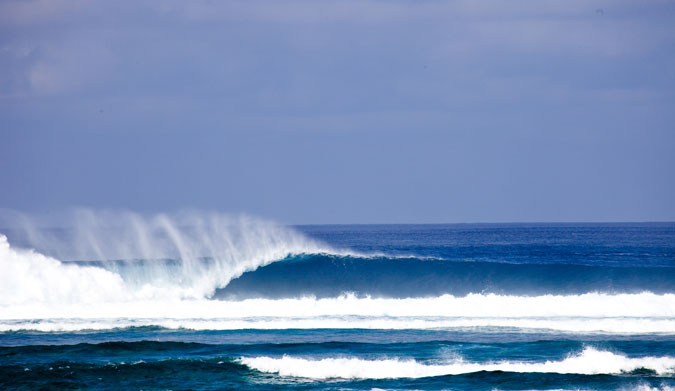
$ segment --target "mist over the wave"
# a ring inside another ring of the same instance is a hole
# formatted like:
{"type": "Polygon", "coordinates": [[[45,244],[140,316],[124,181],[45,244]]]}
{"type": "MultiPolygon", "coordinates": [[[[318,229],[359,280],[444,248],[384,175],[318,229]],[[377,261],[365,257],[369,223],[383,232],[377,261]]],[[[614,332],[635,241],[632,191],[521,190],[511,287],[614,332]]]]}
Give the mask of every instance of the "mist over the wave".
{"type": "Polygon", "coordinates": [[[296,230],[270,220],[244,215],[234,215],[216,212],[194,211],[184,211],[146,215],[127,210],[102,210],[79,208],[60,213],[58,217],[52,218],[0,209],[0,233],[4,228],[11,242],[20,247],[28,247],[63,261],[93,261],[178,259],[188,263],[200,258],[243,258],[262,255],[264,251],[274,250],[281,254],[287,254],[305,247],[312,252],[321,248],[317,240],[310,240],[296,230]]]}
{"type": "Polygon", "coordinates": [[[122,299],[167,296],[194,298],[209,298],[216,289],[226,286],[229,281],[247,271],[294,254],[328,252],[330,248],[291,229],[269,221],[246,216],[231,216],[217,213],[187,212],[146,216],[127,211],[98,211],[82,209],[74,211],[58,226],[45,227],[43,222],[18,213],[5,213],[5,224],[11,226],[6,234],[28,249],[11,248],[5,236],[1,236],[0,277],[5,282],[1,301],[10,302],[15,298],[22,300],[73,301],[77,295],[83,301],[98,300],[102,294],[110,301],[122,299]],[[87,287],[93,281],[101,288],[87,287]]]}

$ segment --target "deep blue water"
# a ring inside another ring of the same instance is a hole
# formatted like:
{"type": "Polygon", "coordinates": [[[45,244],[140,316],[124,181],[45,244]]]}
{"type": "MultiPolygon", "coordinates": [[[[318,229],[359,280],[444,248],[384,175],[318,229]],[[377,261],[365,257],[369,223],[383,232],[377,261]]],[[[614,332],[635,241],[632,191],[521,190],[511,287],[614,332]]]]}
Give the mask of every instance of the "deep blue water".
{"type": "MultiPolygon", "coordinates": [[[[561,224],[301,226],[294,229],[336,251],[292,254],[237,277],[204,301],[194,301],[194,308],[215,303],[231,310],[208,319],[181,314],[177,324],[151,316],[131,318],[97,316],[88,321],[82,315],[110,304],[102,302],[85,308],[76,302],[56,318],[0,319],[5,331],[0,333],[0,389],[197,389],[201,390],[320,389],[527,390],[675,390],[675,224],[561,224]],[[234,310],[231,303],[250,303],[234,310]],[[224,323],[204,323],[215,319],[224,323]]],[[[87,261],[86,265],[132,274],[151,260],[87,261]]],[[[32,312],[28,304],[14,305],[4,297],[5,310],[32,312]]],[[[208,256],[201,259],[208,266],[214,262],[208,256]]],[[[63,263],[76,268],[84,263],[63,263]]],[[[175,265],[176,260],[160,261],[175,265]]]]}

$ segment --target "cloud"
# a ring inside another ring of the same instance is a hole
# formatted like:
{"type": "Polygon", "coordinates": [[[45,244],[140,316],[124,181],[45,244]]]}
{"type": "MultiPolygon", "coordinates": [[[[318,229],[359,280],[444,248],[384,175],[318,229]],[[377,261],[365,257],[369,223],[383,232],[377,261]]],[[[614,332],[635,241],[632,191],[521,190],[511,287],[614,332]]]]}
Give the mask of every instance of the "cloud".
{"type": "Polygon", "coordinates": [[[49,96],[78,93],[98,84],[105,83],[104,77],[111,72],[114,60],[111,51],[94,41],[84,40],[78,40],[51,47],[40,48],[40,54],[37,60],[26,69],[31,93],[40,96],[49,96]]]}
{"type": "Polygon", "coordinates": [[[583,1],[462,1],[344,0],[176,1],[109,2],[100,0],[34,0],[30,1],[0,1],[0,17],[4,60],[0,58],[0,89],[5,96],[13,94],[56,96],[84,93],[112,96],[186,98],[205,97],[223,100],[232,111],[323,110],[322,115],[348,110],[444,110],[468,97],[475,104],[489,100],[509,99],[517,89],[530,98],[555,96],[562,89],[581,92],[596,79],[610,81],[603,85],[589,86],[593,90],[625,91],[623,96],[631,96],[630,89],[640,91],[639,96],[648,96],[654,83],[630,85],[633,78],[627,71],[611,77],[603,76],[604,68],[614,63],[657,56],[669,44],[673,31],[653,16],[653,12],[628,1],[598,1],[591,6],[583,1]]]}
{"type": "MultiPolygon", "coordinates": [[[[672,212],[672,166],[675,45],[672,2],[586,1],[287,0],[211,1],[0,0],[0,155],[6,167],[1,181],[9,191],[0,193],[5,206],[49,207],[66,203],[107,204],[146,208],[181,206],[186,202],[217,208],[238,207],[308,221],[330,218],[308,199],[346,207],[341,218],[388,222],[387,211],[369,215],[367,209],[380,204],[382,191],[388,188],[392,206],[425,205],[430,220],[448,219],[457,202],[467,201],[466,216],[484,216],[475,201],[476,193],[500,206],[503,190],[511,192],[513,205],[526,209],[533,194],[542,194],[537,179],[547,178],[548,198],[564,203],[576,183],[607,183],[595,204],[571,203],[570,209],[591,210],[606,204],[601,198],[622,196],[626,212],[649,204],[672,212]],[[296,197],[311,179],[312,184],[305,198],[296,197]],[[399,183],[412,183],[406,196],[399,191],[399,183]],[[347,192],[334,183],[352,183],[347,192]]],[[[537,213],[519,218],[551,219],[537,213]]],[[[507,213],[487,218],[515,218],[507,213]]]]}
{"type": "Polygon", "coordinates": [[[0,22],[5,26],[16,26],[42,25],[52,22],[84,17],[86,12],[91,11],[92,2],[84,0],[4,0],[0,2],[0,22]]]}

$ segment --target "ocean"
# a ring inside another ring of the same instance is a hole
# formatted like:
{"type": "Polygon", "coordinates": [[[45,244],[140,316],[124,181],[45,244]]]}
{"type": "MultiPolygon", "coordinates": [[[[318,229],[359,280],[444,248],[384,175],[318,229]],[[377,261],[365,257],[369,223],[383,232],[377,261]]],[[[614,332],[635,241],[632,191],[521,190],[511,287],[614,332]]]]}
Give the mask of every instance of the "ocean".
{"type": "Polygon", "coordinates": [[[146,217],[130,214],[104,216],[88,214],[70,228],[0,228],[0,389],[198,390],[675,390],[675,223],[606,224],[317,225],[288,227],[253,218],[200,214],[146,217]]]}

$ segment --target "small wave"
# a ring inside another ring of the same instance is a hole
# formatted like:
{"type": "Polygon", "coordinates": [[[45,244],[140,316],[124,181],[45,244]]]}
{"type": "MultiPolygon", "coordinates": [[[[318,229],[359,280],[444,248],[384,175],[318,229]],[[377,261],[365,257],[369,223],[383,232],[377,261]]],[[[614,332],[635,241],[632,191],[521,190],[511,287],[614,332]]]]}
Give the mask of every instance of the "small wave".
{"type": "Polygon", "coordinates": [[[498,371],[528,373],[593,374],[627,374],[640,369],[652,371],[659,375],[672,375],[675,371],[675,356],[630,358],[623,355],[588,347],[578,354],[571,355],[560,361],[549,361],[538,363],[507,361],[488,363],[473,363],[457,358],[450,362],[441,364],[428,364],[412,360],[387,359],[383,360],[367,360],[356,358],[329,358],[317,360],[288,356],[280,358],[264,357],[241,357],[239,362],[249,367],[263,372],[276,373],[282,376],[299,377],[313,379],[328,379],[332,378],[357,379],[414,378],[463,374],[484,371],[498,371]]]}

